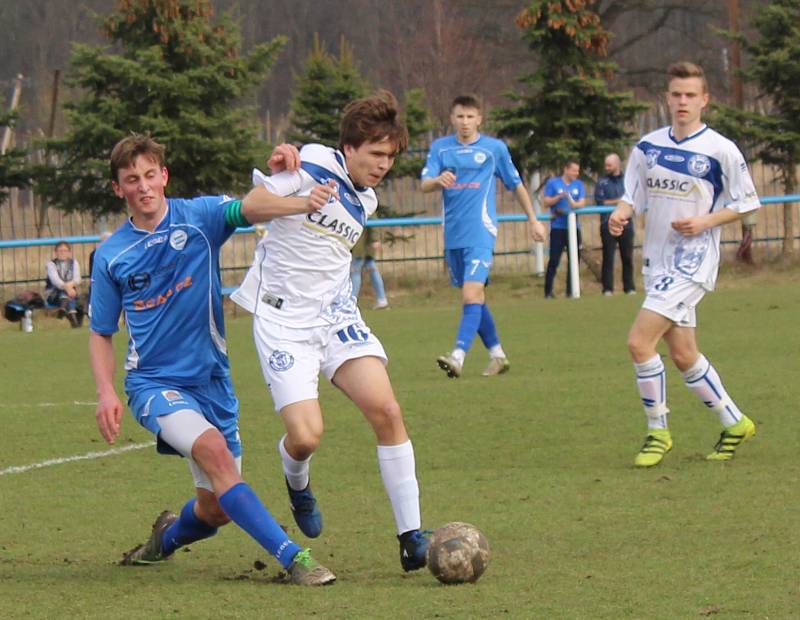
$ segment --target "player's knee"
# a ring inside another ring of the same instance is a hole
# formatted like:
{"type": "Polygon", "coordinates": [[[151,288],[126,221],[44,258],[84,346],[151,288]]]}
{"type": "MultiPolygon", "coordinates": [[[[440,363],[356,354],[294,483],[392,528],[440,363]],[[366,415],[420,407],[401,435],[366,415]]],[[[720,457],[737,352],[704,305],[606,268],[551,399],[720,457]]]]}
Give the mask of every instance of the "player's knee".
{"type": "Polygon", "coordinates": [[[391,399],[376,407],[370,416],[378,433],[385,432],[393,432],[404,427],[402,411],[399,404],[396,400],[391,399]]]}
{"type": "Polygon", "coordinates": [[[700,353],[693,349],[679,349],[675,350],[670,350],[669,355],[676,367],[681,370],[685,370],[692,367],[697,360],[700,353]]]}
{"type": "Polygon", "coordinates": [[[192,457],[206,473],[213,477],[218,474],[230,473],[232,470],[236,470],[236,464],[224,438],[221,433],[208,432],[201,436],[195,443],[192,448],[192,457]]]}
{"type": "Polygon", "coordinates": [[[293,429],[289,434],[289,438],[292,450],[291,450],[293,458],[302,460],[314,453],[318,448],[320,444],[322,434],[321,430],[306,428],[302,429],[293,429]]]}
{"type": "Polygon", "coordinates": [[[627,347],[630,354],[634,361],[643,361],[652,357],[649,343],[640,338],[634,333],[628,335],[627,347]]]}

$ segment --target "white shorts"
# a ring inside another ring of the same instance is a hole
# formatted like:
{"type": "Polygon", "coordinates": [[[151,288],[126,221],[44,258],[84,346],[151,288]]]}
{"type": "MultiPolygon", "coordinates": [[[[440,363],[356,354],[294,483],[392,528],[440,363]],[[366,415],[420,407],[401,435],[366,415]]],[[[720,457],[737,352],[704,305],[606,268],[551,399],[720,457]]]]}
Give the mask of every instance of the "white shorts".
{"type": "Polygon", "coordinates": [[[274,323],[256,315],[254,319],[254,338],[264,377],[271,394],[276,412],[295,402],[318,399],[318,379],[320,371],[330,380],[341,365],[348,360],[369,356],[377,357],[386,364],[389,360],[380,342],[359,317],[348,323],[308,328],[293,328],[274,323]]]}
{"type": "Polygon", "coordinates": [[[706,290],[698,283],[678,275],[672,276],[658,275],[660,276],[644,276],[646,295],[642,307],[668,318],[680,327],[696,327],[696,307],[706,294],[706,290]]]}

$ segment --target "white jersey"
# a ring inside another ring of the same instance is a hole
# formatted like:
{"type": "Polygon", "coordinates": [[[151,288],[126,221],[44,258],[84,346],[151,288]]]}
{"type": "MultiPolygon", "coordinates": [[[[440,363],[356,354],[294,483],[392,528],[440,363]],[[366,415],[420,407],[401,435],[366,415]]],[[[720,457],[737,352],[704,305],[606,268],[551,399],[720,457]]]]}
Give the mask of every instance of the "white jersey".
{"type": "Polygon", "coordinates": [[[743,155],[732,141],[704,125],[700,130],[680,141],[674,139],[670,126],[644,135],[631,154],[625,175],[625,194],[622,200],[633,206],[637,214],[646,213],[645,236],[643,247],[643,274],[650,277],[683,277],[698,283],[706,290],[713,290],[717,277],[719,262],[720,226],[714,227],[694,236],[685,236],[672,229],[671,223],[676,220],[718,211],[723,208],[742,213],[757,209],[760,204],[743,155]]]}
{"type": "Polygon", "coordinates": [[[350,179],[342,152],[317,144],[309,144],[300,149],[301,168],[293,173],[285,172],[268,177],[258,170],[253,171],[253,185],[263,184],[271,193],[283,196],[308,196],[315,186],[333,180],[340,200],[332,198],[320,211],[277,218],[272,221],[268,233],[258,243],[253,264],[240,287],[232,295],[233,300],[248,311],[276,323],[292,327],[311,327],[341,323],[359,317],[356,300],[352,295],[350,276],[351,249],[363,233],[367,219],[377,209],[377,199],[373,189],[356,187],[350,179]]]}

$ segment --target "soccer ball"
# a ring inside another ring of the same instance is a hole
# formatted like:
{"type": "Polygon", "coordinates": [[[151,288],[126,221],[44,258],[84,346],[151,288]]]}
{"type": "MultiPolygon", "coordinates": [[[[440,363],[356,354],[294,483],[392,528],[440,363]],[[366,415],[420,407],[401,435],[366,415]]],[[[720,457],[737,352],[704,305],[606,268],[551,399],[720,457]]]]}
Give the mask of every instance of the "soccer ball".
{"type": "Polygon", "coordinates": [[[451,522],[434,531],[426,554],[428,567],[432,574],[442,583],[451,584],[477,581],[488,565],[490,557],[490,549],[487,540],[480,530],[471,524],[460,522],[451,522]]]}

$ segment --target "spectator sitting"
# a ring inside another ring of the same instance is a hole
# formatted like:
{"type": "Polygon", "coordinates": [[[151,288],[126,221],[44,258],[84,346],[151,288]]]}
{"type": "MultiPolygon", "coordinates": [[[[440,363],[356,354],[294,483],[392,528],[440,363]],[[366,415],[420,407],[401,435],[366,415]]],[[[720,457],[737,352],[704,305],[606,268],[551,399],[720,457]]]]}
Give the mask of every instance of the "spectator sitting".
{"type": "Polygon", "coordinates": [[[79,289],[81,282],[80,268],[77,260],[72,257],[70,244],[65,241],[61,241],[55,245],[55,258],[48,262],[46,269],[46,281],[45,294],[48,304],[59,307],[59,317],[66,316],[73,328],[81,327],[83,319],[84,311],[79,295],[79,289]]]}

